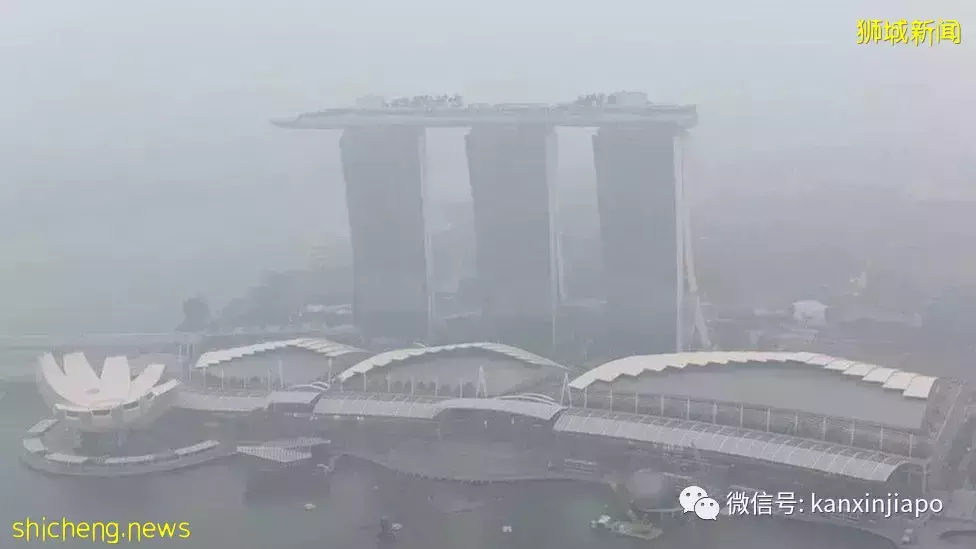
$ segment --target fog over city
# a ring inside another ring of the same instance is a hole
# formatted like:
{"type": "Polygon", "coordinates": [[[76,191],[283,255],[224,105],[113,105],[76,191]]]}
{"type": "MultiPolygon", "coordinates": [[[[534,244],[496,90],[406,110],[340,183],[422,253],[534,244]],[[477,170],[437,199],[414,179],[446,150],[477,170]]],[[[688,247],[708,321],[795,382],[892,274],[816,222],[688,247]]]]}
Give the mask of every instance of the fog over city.
{"type": "MultiPolygon", "coordinates": [[[[652,101],[698,105],[701,122],[693,132],[695,216],[701,218],[718,196],[721,218],[762,224],[762,200],[779,200],[794,187],[831,204],[861,192],[972,197],[976,83],[973,42],[924,48],[855,45],[857,18],[954,18],[964,22],[976,12],[971,2],[941,0],[924,6],[907,2],[690,2],[666,5],[635,1],[585,2],[315,2],[303,0],[281,3],[217,0],[156,2],[7,0],[0,7],[0,201],[0,332],[169,330],[180,320],[182,299],[200,293],[217,309],[256,282],[264,271],[303,267],[312,247],[348,232],[335,133],[285,132],[270,126],[268,119],[350,103],[362,95],[462,94],[468,101],[569,101],[581,94],[622,89],[645,90],[652,101]]],[[[468,196],[461,131],[431,131],[429,150],[432,193],[448,203],[468,196]]],[[[559,175],[567,202],[589,203],[593,177],[589,133],[562,131],[559,175]]],[[[876,212],[865,206],[838,216],[871,224],[876,212]]],[[[719,234],[723,228],[705,223],[698,233],[719,234]]]]}
{"type": "Polygon", "coordinates": [[[0,0],[0,493],[0,524],[16,543],[55,542],[65,549],[138,540],[191,549],[783,549],[976,548],[976,34],[976,3],[970,0],[683,1],[205,0],[0,0]]]}

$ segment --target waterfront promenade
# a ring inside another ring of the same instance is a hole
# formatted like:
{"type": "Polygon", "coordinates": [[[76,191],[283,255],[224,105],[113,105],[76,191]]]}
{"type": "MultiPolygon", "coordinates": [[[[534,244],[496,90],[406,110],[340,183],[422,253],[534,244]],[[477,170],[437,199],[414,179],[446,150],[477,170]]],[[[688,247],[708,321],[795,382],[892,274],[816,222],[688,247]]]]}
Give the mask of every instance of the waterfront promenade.
{"type": "MultiPolygon", "coordinates": [[[[340,467],[343,460],[350,459],[366,461],[398,473],[431,480],[479,484],[548,481],[581,481],[615,486],[626,481],[629,472],[593,473],[553,468],[548,453],[505,442],[439,441],[406,440],[392,447],[380,448],[352,445],[338,447],[332,462],[340,467]]],[[[797,514],[780,518],[852,527],[887,539],[900,546],[906,527],[913,527],[915,536],[913,546],[922,549],[956,549],[962,546],[971,547],[971,540],[964,532],[976,533],[976,521],[959,512],[976,506],[976,496],[965,498],[954,496],[944,515],[912,524],[902,521],[886,520],[843,522],[829,518],[797,514]]],[[[221,444],[202,452],[148,463],[105,464],[94,462],[81,465],[53,462],[40,455],[23,454],[23,462],[32,469],[54,475],[101,477],[118,477],[151,474],[198,466],[233,456],[237,445],[221,444]]],[[[719,485],[707,481],[699,483],[718,493],[723,491],[719,485]]],[[[739,517],[735,520],[766,520],[761,517],[739,517]]],[[[722,517],[730,521],[734,517],[722,517]]]]}
{"type": "Polygon", "coordinates": [[[481,443],[454,441],[442,441],[432,445],[421,441],[410,441],[392,448],[384,450],[352,446],[339,449],[341,455],[371,462],[393,471],[427,479],[481,484],[499,482],[513,482],[547,480],[573,480],[608,483],[618,480],[604,475],[554,469],[550,468],[550,454],[541,452],[523,449],[509,443],[481,443]]]}
{"type": "Polygon", "coordinates": [[[54,462],[46,459],[42,456],[27,454],[21,456],[22,462],[28,467],[36,471],[52,475],[64,476],[109,478],[134,476],[175,471],[211,463],[231,456],[236,454],[236,447],[232,445],[222,445],[211,450],[197,454],[177,457],[170,459],[144,463],[106,464],[93,463],[78,465],[54,462]]]}
{"type": "MultiPolygon", "coordinates": [[[[508,443],[440,442],[432,445],[415,441],[387,450],[349,447],[341,450],[341,455],[371,462],[393,471],[426,479],[480,484],[508,482],[543,481],[583,481],[612,485],[625,482],[628,475],[623,472],[612,474],[596,474],[574,471],[550,469],[548,456],[540,452],[527,451],[508,443]]],[[[968,539],[952,542],[950,532],[976,531],[976,521],[968,521],[951,513],[941,517],[924,521],[880,519],[849,522],[822,516],[795,513],[791,515],[781,515],[776,518],[850,527],[887,539],[895,546],[902,546],[902,539],[907,528],[914,528],[915,542],[911,545],[922,549],[956,549],[967,544],[968,539]]],[[[699,483],[718,493],[727,493],[716,479],[699,483]]],[[[732,517],[725,516],[724,520],[765,520],[770,517],[732,517]]],[[[715,499],[723,500],[724,496],[715,499]]]]}
{"type": "Polygon", "coordinates": [[[917,531],[917,545],[923,549],[946,549],[962,547],[976,547],[976,491],[970,490],[959,490],[951,492],[943,492],[936,494],[944,503],[943,513],[929,517],[924,526],[917,531]]]}
{"type": "Polygon", "coordinates": [[[75,454],[71,444],[67,443],[68,434],[56,419],[43,419],[28,429],[22,442],[21,462],[29,468],[39,472],[54,475],[83,477],[115,477],[134,476],[185,469],[225,458],[236,453],[236,446],[216,440],[205,440],[192,445],[135,456],[87,456],[75,454]]]}

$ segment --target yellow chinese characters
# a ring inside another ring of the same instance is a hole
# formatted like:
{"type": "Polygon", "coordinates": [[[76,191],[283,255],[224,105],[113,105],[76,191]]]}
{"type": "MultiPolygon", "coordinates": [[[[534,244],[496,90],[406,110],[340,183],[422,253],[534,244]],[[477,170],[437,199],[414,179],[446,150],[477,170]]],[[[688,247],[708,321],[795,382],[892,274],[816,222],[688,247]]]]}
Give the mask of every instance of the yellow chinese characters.
{"type": "Polygon", "coordinates": [[[962,32],[960,23],[955,20],[914,20],[910,22],[904,19],[894,21],[865,19],[857,21],[857,44],[868,44],[887,43],[891,45],[904,44],[912,44],[918,47],[925,45],[931,46],[943,42],[955,44],[961,44],[962,32]]]}

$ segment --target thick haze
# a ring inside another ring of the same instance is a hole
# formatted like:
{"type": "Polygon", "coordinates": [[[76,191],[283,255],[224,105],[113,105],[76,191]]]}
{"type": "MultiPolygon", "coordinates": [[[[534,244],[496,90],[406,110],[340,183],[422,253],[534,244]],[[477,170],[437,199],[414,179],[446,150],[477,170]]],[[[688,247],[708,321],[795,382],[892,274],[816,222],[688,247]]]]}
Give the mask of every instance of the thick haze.
{"type": "MultiPolygon", "coordinates": [[[[217,306],[255,280],[262,270],[302,265],[312,244],[346,229],[336,134],[276,130],[267,119],[348,103],[362,94],[404,95],[459,92],[469,101],[570,100],[582,93],[628,89],[646,90],[654,101],[698,103],[701,123],[694,133],[704,186],[727,189],[779,183],[748,178],[750,158],[793,157],[810,148],[848,148],[852,157],[913,158],[921,181],[891,181],[891,185],[971,183],[976,111],[976,4],[964,0],[827,2],[658,2],[641,1],[567,2],[363,1],[355,2],[222,0],[160,1],[0,0],[0,323],[0,332],[170,329],[178,320],[181,299],[197,292],[208,295],[217,306]],[[855,45],[857,18],[959,19],[964,31],[963,45],[926,48],[855,45]]],[[[434,185],[445,194],[464,186],[460,136],[432,143],[434,185]],[[438,149],[446,159],[438,170],[438,149]]],[[[561,147],[563,171],[590,169],[585,140],[561,147]]]]}

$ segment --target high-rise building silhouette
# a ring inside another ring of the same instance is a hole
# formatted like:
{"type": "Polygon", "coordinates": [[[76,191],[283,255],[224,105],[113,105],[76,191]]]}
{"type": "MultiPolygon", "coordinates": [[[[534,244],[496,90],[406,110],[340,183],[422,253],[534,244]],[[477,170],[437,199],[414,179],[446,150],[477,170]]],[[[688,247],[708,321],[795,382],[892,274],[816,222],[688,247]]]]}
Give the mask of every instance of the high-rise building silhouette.
{"type": "Polygon", "coordinates": [[[622,94],[609,101],[595,96],[567,105],[484,105],[465,107],[459,103],[426,105],[421,100],[311,113],[275,124],[286,128],[343,130],[341,145],[354,258],[355,296],[353,305],[356,321],[367,336],[422,340],[438,312],[433,310],[430,235],[426,226],[425,133],[428,127],[469,127],[466,145],[472,192],[478,287],[484,339],[507,343],[545,353],[558,341],[559,310],[563,294],[558,210],[553,199],[556,152],[555,129],[561,126],[590,127],[598,129],[593,139],[605,277],[606,344],[613,355],[682,351],[695,329],[706,338],[696,298],[687,301],[685,296],[696,291],[691,264],[680,155],[681,136],[698,122],[695,107],[652,105],[640,94],[622,94]]]}
{"type": "Polygon", "coordinates": [[[467,153],[474,212],[478,286],[481,294],[481,312],[487,338],[541,352],[551,350],[554,310],[558,303],[558,253],[553,237],[552,177],[555,166],[555,137],[551,127],[539,125],[475,127],[466,137],[467,153]]]}
{"type": "Polygon", "coordinates": [[[353,254],[354,297],[352,306],[356,323],[366,335],[402,339],[419,339],[426,337],[429,312],[429,292],[427,276],[427,250],[424,211],[424,190],[425,134],[423,128],[406,126],[391,127],[352,127],[344,130],[340,143],[353,254]]]}
{"type": "Polygon", "coordinates": [[[672,351],[677,347],[679,322],[676,316],[682,301],[682,268],[680,257],[679,223],[674,160],[674,132],[666,128],[605,128],[599,129],[593,139],[605,277],[607,340],[612,354],[618,356],[672,351]]]}

